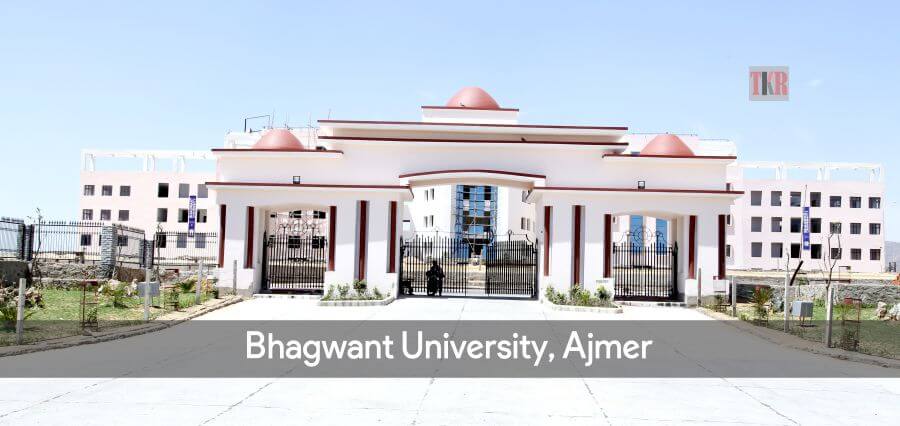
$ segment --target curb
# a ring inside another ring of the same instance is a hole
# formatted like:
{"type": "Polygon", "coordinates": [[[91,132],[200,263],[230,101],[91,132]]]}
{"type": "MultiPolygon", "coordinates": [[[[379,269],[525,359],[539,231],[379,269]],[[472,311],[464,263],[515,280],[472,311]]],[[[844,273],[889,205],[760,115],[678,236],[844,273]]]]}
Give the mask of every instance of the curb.
{"type": "Polygon", "coordinates": [[[243,301],[242,297],[227,297],[219,303],[203,306],[193,312],[182,312],[188,314],[181,318],[169,320],[158,318],[149,323],[119,328],[104,332],[91,333],[87,335],[63,337],[63,341],[49,342],[38,342],[30,344],[0,347],[0,358],[50,350],[104,342],[126,338],[162,330],[211,312],[243,301]]]}
{"type": "Polygon", "coordinates": [[[559,305],[541,300],[543,301],[541,302],[552,310],[557,311],[580,312],[584,312],[604,314],[620,314],[624,311],[621,306],[611,307],[576,306],[572,305],[559,305]]]}
{"type": "Polygon", "coordinates": [[[776,330],[772,330],[750,324],[736,318],[700,307],[698,311],[709,317],[731,326],[746,333],[754,335],[772,343],[795,350],[800,350],[841,360],[873,365],[886,368],[900,369],[900,360],[894,360],[845,350],[838,348],[826,348],[822,343],[808,340],[776,330]]]}
{"type": "Polygon", "coordinates": [[[341,307],[348,306],[384,306],[391,303],[396,299],[393,297],[389,297],[381,300],[337,300],[333,301],[319,300],[318,305],[319,306],[341,307]]]}

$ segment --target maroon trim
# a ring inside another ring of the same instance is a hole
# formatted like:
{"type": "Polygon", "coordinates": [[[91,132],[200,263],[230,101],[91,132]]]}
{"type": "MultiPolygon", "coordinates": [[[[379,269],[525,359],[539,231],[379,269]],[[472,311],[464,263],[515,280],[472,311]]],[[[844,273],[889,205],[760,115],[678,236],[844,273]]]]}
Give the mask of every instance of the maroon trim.
{"type": "Polygon", "coordinates": [[[582,251],[581,247],[582,235],[582,226],[583,206],[579,205],[575,205],[573,208],[573,241],[572,278],[572,284],[581,284],[581,275],[582,251]]]}
{"type": "Polygon", "coordinates": [[[264,187],[268,186],[273,187],[287,187],[310,188],[352,189],[410,189],[410,185],[368,185],[346,184],[304,184],[282,183],[258,182],[206,182],[206,186],[247,186],[264,187]]]}
{"type": "Polygon", "coordinates": [[[551,220],[552,210],[552,206],[544,206],[544,241],[543,274],[545,277],[549,276],[550,262],[551,220]]]}
{"type": "Polygon", "coordinates": [[[358,205],[359,211],[359,224],[358,247],[358,251],[357,280],[365,280],[366,276],[367,235],[367,223],[368,219],[367,215],[368,211],[368,201],[360,200],[358,205]]]}
{"type": "Polygon", "coordinates": [[[349,141],[399,142],[408,143],[450,143],[473,144],[533,144],[556,145],[600,146],[627,147],[629,143],[621,142],[591,141],[559,141],[537,140],[497,140],[475,139],[446,139],[424,138],[390,138],[358,136],[351,137],[339,136],[319,136],[318,140],[349,141]]]}
{"type": "Polygon", "coordinates": [[[477,108],[457,106],[421,106],[422,109],[431,109],[454,110],[468,110],[491,111],[519,111],[519,108],[477,108]]]}
{"type": "Polygon", "coordinates": [[[505,175],[543,179],[546,179],[545,175],[532,174],[528,173],[483,169],[454,169],[450,170],[444,170],[421,172],[402,174],[397,177],[401,178],[405,178],[421,176],[442,174],[461,173],[484,173],[505,175]]]}
{"type": "Polygon", "coordinates": [[[603,249],[604,262],[603,273],[605,278],[612,278],[611,267],[611,262],[612,218],[612,214],[604,214],[604,251],[603,249]]]}
{"type": "Polygon", "coordinates": [[[219,236],[218,259],[218,268],[224,268],[224,263],[226,222],[226,205],[221,203],[219,216],[220,220],[219,229],[219,236]]]}
{"type": "Polygon", "coordinates": [[[335,266],[336,236],[336,224],[337,206],[329,206],[329,217],[328,252],[328,256],[327,271],[335,271],[335,266]]]}
{"type": "Polygon", "coordinates": [[[254,206],[247,206],[247,241],[245,257],[245,268],[252,268],[253,259],[254,231],[254,206]]]}
{"type": "Polygon", "coordinates": [[[283,152],[324,153],[336,153],[343,154],[344,152],[340,150],[329,150],[307,149],[296,149],[292,148],[288,149],[269,149],[247,148],[214,148],[210,150],[213,152],[283,152]]]}
{"type": "Polygon", "coordinates": [[[688,261],[688,278],[692,279],[696,278],[696,273],[695,269],[696,263],[696,251],[695,247],[696,243],[696,236],[697,216],[691,215],[689,218],[688,261]]]}
{"type": "Polygon", "coordinates": [[[660,158],[683,159],[713,160],[736,160],[737,156],[705,156],[683,155],[657,155],[653,154],[649,155],[643,154],[639,155],[621,154],[604,154],[604,158],[608,157],[631,158],[660,158]]]}
{"type": "Polygon", "coordinates": [[[744,194],[744,191],[707,190],[681,189],[648,189],[626,188],[583,187],[534,187],[533,190],[558,191],[583,191],[606,192],[643,192],[666,193],[686,193],[709,194],[738,195],[744,194]]]}
{"type": "Polygon", "coordinates": [[[726,216],[720,214],[718,217],[718,279],[725,279],[726,275],[726,255],[725,251],[726,239],[726,216]]]}
{"type": "Polygon", "coordinates": [[[536,128],[559,129],[576,129],[599,130],[618,130],[627,131],[629,127],[623,126],[577,126],[555,125],[535,125],[513,124],[474,123],[422,122],[400,121],[357,120],[334,120],[330,119],[322,120],[321,119],[317,122],[327,124],[331,123],[336,124],[374,124],[397,125],[431,125],[454,126],[498,127],[505,128],[536,128]]]}
{"type": "Polygon", "coordinates": [[[388,273],[396,273],[396,262],[397,240],[397,207],[398,203],[395,201],[391,201],[389,211],[390,216],[389,219],[389,254],[388,273]]]}

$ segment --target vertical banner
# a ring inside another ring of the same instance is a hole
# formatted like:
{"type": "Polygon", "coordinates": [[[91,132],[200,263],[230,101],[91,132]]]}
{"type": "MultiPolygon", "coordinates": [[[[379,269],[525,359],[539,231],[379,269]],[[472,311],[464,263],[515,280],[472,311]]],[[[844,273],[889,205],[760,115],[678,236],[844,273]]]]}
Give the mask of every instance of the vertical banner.
{"type": "Polygon", "coordinates": [[[810,209],[807,205],[807,207],[803,207],[802,218],[802,248],[805,252],[810,250],[810,209]]]}
{"type": "Polygon", "coordinates": [[[196,221],[196,196],[192,194],[189,198],[188,219],[188,237],[194,237],[196,221]]]}

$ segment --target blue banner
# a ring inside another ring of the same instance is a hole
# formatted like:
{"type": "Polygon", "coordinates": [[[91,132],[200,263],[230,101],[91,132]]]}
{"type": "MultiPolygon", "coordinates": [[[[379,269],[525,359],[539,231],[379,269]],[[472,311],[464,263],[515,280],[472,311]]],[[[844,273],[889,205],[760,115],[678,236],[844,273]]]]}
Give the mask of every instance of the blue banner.
{"type": "Polygon", "coordinates": [[[802,248],[805,252],[810,250],[810,207],[803,207],[802,218],[802,248]]]}
{"type": "Polygon", "coordinates": [[[192,194],[189,198],[188,219],[188,236],[192,237],[194,236],[196,221],[196,196],[192,194]]]}

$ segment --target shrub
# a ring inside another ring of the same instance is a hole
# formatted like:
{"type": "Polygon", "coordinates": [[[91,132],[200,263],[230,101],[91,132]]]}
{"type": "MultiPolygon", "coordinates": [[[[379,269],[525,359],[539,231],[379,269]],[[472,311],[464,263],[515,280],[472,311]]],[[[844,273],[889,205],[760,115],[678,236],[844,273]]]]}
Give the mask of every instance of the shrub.
{"type": "Polygon", "coordinates": [[[344,285],[338,285],[337,289],[341,300],[345,300],[348,299],[349,294],[350,290],[350,286],[346,284],[342,284],[344,285]]]}
{"type": "Polygon", "coordinates": [[[385,298],[383,294],[381,292],[378,287],[374,287],[372,293],[373,291],[373,298],[377,300],[382,300],[385,298]]]}
{"type": "Polygon", "coordinates": [[[134,295],[134,290],[130,283],[117,281],[118,280],[109,280],[106,284],[102,285],[98,290],[100,294],[110,299],[112,306],[118,308],[127,308],[126,300],[134,295]]]}
{"type": "Polygon", "coordinates": [[[185,293],[189,293],[194,291],[195,285],[197,281],[196,277],[191,277],[179,282],[176,284],[181,292],[185,293]]]}
{"type": "Polygon", "coordinates": [[[332,300],[334,299],[335,287],[334,285],[329,285],[329,286],[323,298],[323,300],[332,300]]]}
{"type": "Polygon", "coordinates": [[[604,301],[609,301],[611,297],[610,296],[609,292],[605,286],[598,286],[598,287],[595,293],[597,299],[604,301]]]}
{"type": "MultiPolygon", "coordinates": [[[[18,304],[18,287],[5,287],[0,289],[0,318],[5,328],[14,328],[17,320],[18,304]]],[[[43,308],[44,304],[42,295],[40,291],[34,288],[27,288],[25,294],[25,317],[26,319],[34,313],[34,308],[43,308]]]]}
{"type": "Polygon", "coordinates": [[[364,280],[356,280],[353,284],[353,288],[359,298],[363,298],[366,294],[367,290],[367,282],[364,280]]]}
{"type": "Polygon", "coordinates": [[[610,297],[606,289],[602,287],[598,288],[594,295],[577,284],[571,286],[567,294],[556,291],[552,286],[547,286],[545,293],[545,297],[549,302],[559,305],[592,306],[596,307],[601,306],[606,306],[610,305],[609,301],[610,297]]]}
{"type": "Polygon", "coordinates": [[[755,318],[759,321],[768,321],[769,305],[772,302],[773,294],[771,287],[756,286],[750,300],[755,318]]]}

